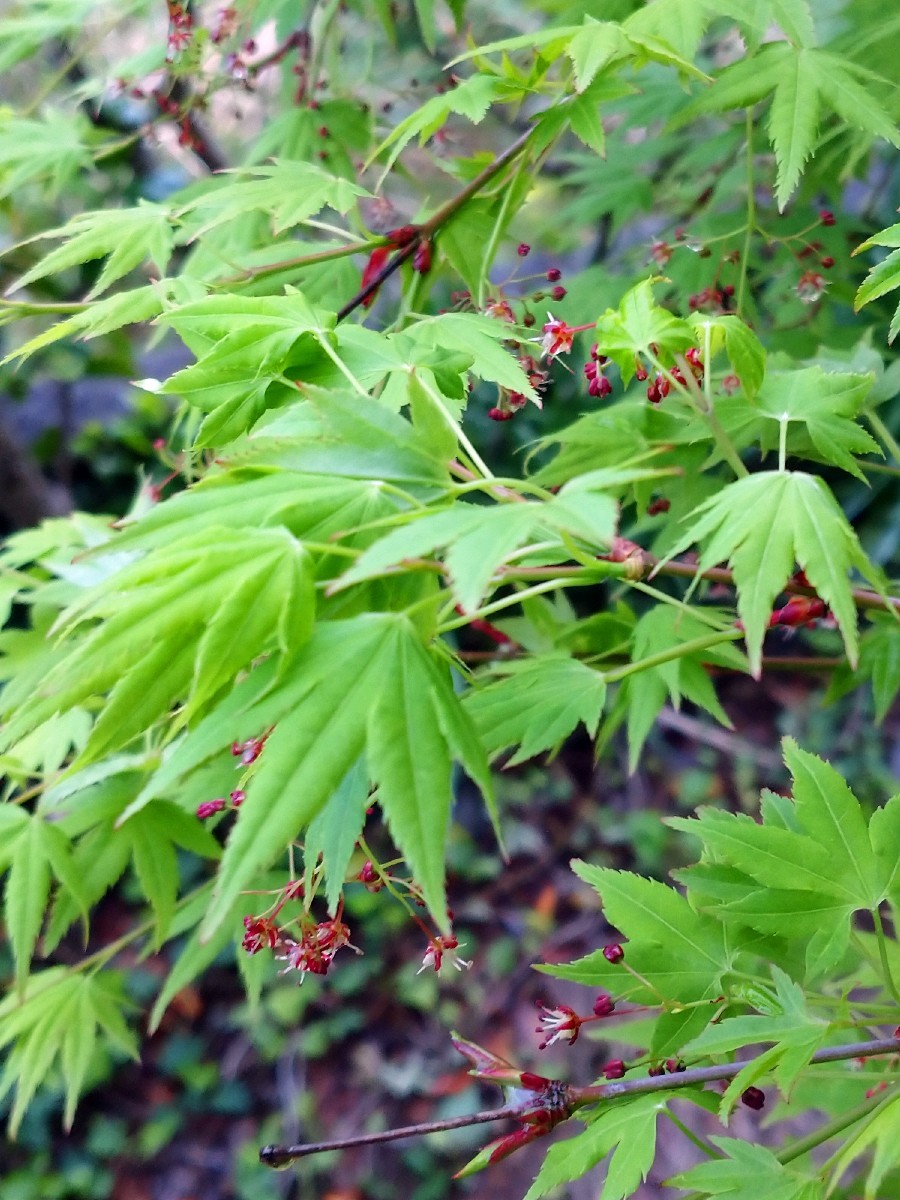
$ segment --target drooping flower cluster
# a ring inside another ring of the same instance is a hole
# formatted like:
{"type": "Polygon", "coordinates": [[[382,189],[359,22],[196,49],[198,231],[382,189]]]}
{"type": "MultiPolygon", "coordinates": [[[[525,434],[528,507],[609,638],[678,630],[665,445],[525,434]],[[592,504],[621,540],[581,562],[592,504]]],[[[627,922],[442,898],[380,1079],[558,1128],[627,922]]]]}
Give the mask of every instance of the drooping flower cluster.
{"type": "Polygon", "coordinates": [[[360,950],[351,944],[349,927],[337,917],[305,928],[299,941],[288,936],[281,939],[282,952],[276,956],[288,964],[283,973],[295,971],[300,973],[300,983],[308,973],[324,977],[339,950],[346,947],[358,954],[360,950]]]}

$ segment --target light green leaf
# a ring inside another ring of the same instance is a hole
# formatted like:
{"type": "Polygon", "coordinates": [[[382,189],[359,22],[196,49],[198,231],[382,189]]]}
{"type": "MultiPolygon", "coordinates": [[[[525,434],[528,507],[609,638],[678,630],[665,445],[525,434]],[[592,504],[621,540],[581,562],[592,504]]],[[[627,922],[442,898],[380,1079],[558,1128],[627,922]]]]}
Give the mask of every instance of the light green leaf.
{"type": "Polygon", "coordinates": [[[779,208],[783,210],[798,181],[804,165],[814,149],[819,117],[819,78],[810,56],[812,52],[801,49],[783,59],[779,79],[774,92],[769,118],[769,133],[774,149],[778,168],[776,190],[776,198],[779,208]]]}
{"type": "Polygon", "coordinates": [[[746,814],[732,814],[705,806],[699,809],[697,818],[668,818],[667,823],[699,838],[715,856],[715,861],[724,862],[741,870],[763,885],[777,889],[800,890],[838,898],[849,907],[855,903],[855,891],[851,885],[834,872],[829,852],[811,837],[775,827],[759,825],[746,814]]]}
{"type": "Polygon", "coordinates": [[[799,472],[759,472],[733,482],[693,511],[697,522],[669,553],[672,558],[695,542],[706,542],[698,564],[703,570],[727,559],[738,587],[738,610],[744,626],[752,672],[758,676],[761,668],[762,643],[776,597],[799,564],[820,597],[829,605],[841,630],[848,658],[855,665],[858,653],[857,616],[848,574],[853,567],[881,589],[879,575],[863,552],[856,535],[826,484],[820,478],[799,472]]]}
{"type": "Polygon", "coordinates": [[[576,91],[582,94],[601,71],[612,63],[618,62],[631,56],[632,50],[630,42],[621,25],[614,22],[598,21],[588,15],[584,25],[569,43],[566,52],[572,63],[575,77],[576,91]]]}
{"type": "Polygon", "coordinates": [[[714,1136],[710,1139],[723,1153],[725,1157],[701,1163],[667,1181],[674,1187],[699,1190],[711,1196],[721,1196],[731,1200],[758,1200],[762,1194],[769,1200],[824,1200],[825,1184],[809,1174],[798,1172],[780,1163],[772,1151],[764,1147],[735,1139],[714,1136]]]}
{"type": "Polygon", "coordinates": [[[606,683],[602,674],[573,659],[542,656],[541,658],[501,664],[495,670],[504,677],[467,693],[464,699],[464,708],[474,722],[489,753],[493,755],[511,747],[517,748],[510,765],[525,761],[544,750],[554,749],[582,721],[591,737],[595,736],[606,695],[606,683]]]}
{"type": "Polygon", "coordinates": [[[893,904],[900,909],[900,854],[897,849],[900,844],[900,792],[889,799],[885,805],[875,810],[870,818],[868,830],[872,848],[878,864],[879,876],[877,890],[881,896],[890,897],[893,904]]]}
{"type": "Polygon", "coordinates": [[[711,980],[727,967],[728,957],[722,927],[717,921],[693,911],[687,901],[678,891],[659,882],[623,871],[595,867],[574,859],[571,865],[575,873],[599,893],[607,921],[632,941],[643,944],[650,942],[664,948],[667,952],[692,962],[698,970],[708,972],[711,980]]]}
{"type": "Polygon", "coordinates": [[[464,116],[474,124],[480,123],[493,103],[509,91],[509,86],[504,80],[492,75],[476,73],[443,93],[432,97],[418,109],[397,124],[372,157],[374,159],[390,148],[390,152],[383,166],[383,173],[388,172],[404,148],[413,139],[418,137],[421,144],[441,128],[452,113],[464,116]]]}
{"type": "Polygon", "coordinates": [[[865,476],[852,454],[881,453],[879,444],[854,420],[862,410],[875,378],[871,375],[825,372],[818,366],[786,372],[770,373],[757,398],[758,409],[776,423],[804,427],[813,445],[825,462],[836,464],[865,482],[865,476]]]}
{"type": "Polygon", "coordinates": [[[368,722],[368,760],[372,778],[379,788],[379,800],[393,837],[403,853],[430,909],[443,930],[449,930],[444,883],[445,846],[452,799],[450,752],[437,719],[432,692],[434,682],[423,646],[398,627],[391,650],[391,669],[371,707],[368,722]]]}
{"type": "Polygon", "coordinates": [[[874,1149],[863,1194],[866,1200],[876,1200],[887,1195],[882,1189],[882,1183],[886,1174],[900,1165],[900,1140],[897,1136],[898,1122],[900,1118],[900,1096],[896,1096],[859,1128],[838,1153],[834,1168],[833,1180],[836,1184],[855,1160],[874,1149]]]}
{"type": "Polygon", "coordinates": [[[63,616],[63,626],[69,633],[87,620],[104,619],[52,670],[30,703],[22,706],[10,724],[10,736],[17,736],[54,713],[109,690],[109,698],[78,761],[82,764],[124,745],[165,713],[176,701],[191,699],[185,715],[191,715],[260,654],[277,648],[287,656],[299,647],[311,629],[313,594],[312,564],[300,545],[281,529],[228,531],[208,525],[192,537],[159,548],[91,590],[63,616]],[[248,614],[239,601],[251,606],[248,614]]]}
{"type": "Polygon", "coordinates": [[[576,1136],[552,1145],[547,1152],[538,1175],[523,1200],[538,1200],[564,1183],[579,1179],[614,1150],[600,1200],[622,1200],[633,1193],[645,1178],[654,1158],[656,1142],[656,1121],[659,1113],[665,1111],[667,1100],[658,1096],[644,1096],[610,1105],[603,1105],[583,1119],[590,1121],[586,1129],[576,1136]]]}
{"type": "Polygon", "coordinates": [[[666,355],[685,350],[695,343],[696,335],[690,324],[654,304],[652,292],[653,279],[647,279],[638,284],[626,293],[617,309],[608,309],[596,322],[596,338],[601,351],[612,359],[619,367],[626,383],[635,375],[635,355],[651,353],[666,355]]]}
{"type": "Polygon", "coordinates": [[[347,869],[365,822],[369,788],[369,774],[364,759],[360,758],[349,770],[331,798],[309,825],[304,841],[304,860],[307,877],[320,859],[325,879],[325,898],[329,913],[334,914],[343,889],[347,869]]]}
{"type": "Polygon", "coordinates": [[[43,818],[33,816],[17,837],[5,890],[5,921],[15,962],[17,987],[23,993],[33,953],[45,915],[51,878],[43,818]]]}
{"type": "Polygon", "coordinates": [[[761,388],[766,368],[766,352],[759,338],[740,317],[732,314],[714,316],[706,314],[695,313],[687,320],[696,330],[696,342],[704,353],[708,335],[710,355],[715,355],[723,344],[734,371],[740,379],[743,392],[748,400],[753,400],[761,388]]]}
{"type": "Polygon", "coordinates": [[[333,174],[310,162],[276,159],[273,163],[233,172],[219,173],[213,180],[207,181],[202,192],[179,210],[179,217],[195,216],[195,222],[188,221],[186,231],[193,240],[222,224],[237,220],[249,211],[262,210],[271,214],[273,232],[276,236],[306,221],[327,206],[343,214],[349,211],[359,198],[371,195],[365,188],[333,174]]]}
{"type": "Polygon", "coordinates": [[[793,779],[793,792],[796,814],[805,830],[829,855],[835,872],[852,889],[856,903],[861,907],[876,908],[882,897],[879,893],[876,862],[859,802],[839,773],[823,760],[801,749],[792,738],[785,738],[783,744],[784,757],[793,779]]]}
{"type": "Polygon", "coordinates": [[[165,206],[142,200],[135,208],[108,209],[78,214],[66,224],[41,234],[41,238],[65,239],[64,244],[52,251],[19,278],[8,291],[13,292],[43,278],[100,258],[108,259],[88,294],[88,299],[98,296],[114,282],[148,259],[163,275],[172,252],[174,239],[169,210],[165,206]]]}
{"type": "Polygon", "coordinates": [[[55,199],[79,173],[91,165],[92,157],[86,141],[91,126],[82,113],[66,113],[56,109],[47,109],[41,119],[33,120],[7,112],[0,116],[0,198],[11,197],[19,188],[36,181],[44,182],[48,198],[55,199]]]}

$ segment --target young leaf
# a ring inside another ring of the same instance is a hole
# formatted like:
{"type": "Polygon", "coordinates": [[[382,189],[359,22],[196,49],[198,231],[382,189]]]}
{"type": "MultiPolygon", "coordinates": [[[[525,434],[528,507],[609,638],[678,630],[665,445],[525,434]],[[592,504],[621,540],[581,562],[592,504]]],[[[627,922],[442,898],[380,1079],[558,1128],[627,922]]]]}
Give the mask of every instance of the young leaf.
{"type": "Polygon", "coordinates": [[[898,1121],[900,1121],[900,1096],[894,1096],[867,1121],[839,1152],[834,1167],[834,1183],[838,1182],[855,1160],[873,1148],[874,1152],[869,1166],[863,1195],[865,1200],[875,1200],[888,1194],[881,1188],[885,1175],[900,1165],[900,1140],[897,1136],[898,1121]]]}
{"type": "Polygon", "coordinates": [[[9,291],[16,291],[40,279],[100,258],[108,259],[87,295],[88,299],[98,296],[112,284],[148,259],[162,275],[171,256],[174,240],[169,210],[165,206],[141,200],[137,207],[117,210],[108,209],[78,214],[68,224],[40,234],[42,238],[66,239],[63,245],[52,251],[14,282],[9,291]]]}
{"type": "Polygon", "coordinates": [[[575,1137],[557,1143],[549,1148],[536,1178],[526,1194],[524,1200],[538,1200],[564,1183],[579,1179],[613,1151],[600,1200],[623,1200],[632,1195],[646,1177],[655,1156],[657,1116],[666,1109],[667,1098],[653,1095],[598,1106],[597,1110],[584,1116],[588,1127],[575,1137]]]}
{"type": "Polygon", "coordinates": [[[770,373],[757,398],[758,409],[778,425],[800,425],[806,429],[813,446],[825,463],[833,463],[865,482],[865,476],[853,458],[853,454],[881,453],[879,445],[855,420],[862,409],[873,382],[872,375],[825,372],[818,366],[786,372],[770,373]]]}
{"type": "Polygon", "coordinates": [[[349,212],[359,198],[371,195],[363,187],[328,172],[310,162],[275,159],[273,163],[238,172],[235,180],[226,173],[206,182],[204,190],[179,210],[179,218],[194,215],[195,222],[188,221],[186,232],[194,240],[215,227],[238,219],[248,212],[262,210],[271,215],[273,233],[277,236],[302,223],[327,206],[342,214],[349,212]]]}

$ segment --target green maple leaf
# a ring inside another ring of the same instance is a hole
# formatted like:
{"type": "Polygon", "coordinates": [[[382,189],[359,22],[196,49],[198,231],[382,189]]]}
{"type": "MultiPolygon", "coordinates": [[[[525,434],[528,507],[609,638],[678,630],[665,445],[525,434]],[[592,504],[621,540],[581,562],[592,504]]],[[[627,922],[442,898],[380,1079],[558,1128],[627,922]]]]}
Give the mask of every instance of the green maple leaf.
{"type": "Polygon", "coordinates": [[[580,723],[584,724],[591,737],[595,735],[606,697],[606,684],[603,674],[574,659],[544,655],[537,659],[498,664],[492,674],[502,676],[468,692],[464,700],[464,707],[478,728],[486,748],[494,755],[510,747],[517,747],[509,765],[513,765],[559,745],[580,723]]]}
{"type": "Polygon", "coordinates": [[[407,619],[389,614],[369,614],[349,620],[322,622],[280,678],[270,661],[257,666],[182,742],[125,814],[124,820],[154,796],[168,791],[181,777],[227,749],[233,740],[245,740],[273,727],[227,844],[202,936],[205,941],[218,930],[239,894],[260,871],[267,868],[339,792],[343,781],[365,749],[370,775],[379,785],[379,800],[400,849],[408,860],[438,925],[447,928],[443,876],[444,846],[452,797],[450,762],[457,757],[492,805],[492,787],[483,749],[453,690],[446,670],[436,664],[407,619]]]}
{"type": "Polygon", "coordinates": [[[752,106],[771,95],[768,128],[778,167],[775,197],[782,210],[795,189],[804,165],[815,148],[822,107],[830,108],[845,122],[865,135],[879,137],[900,146],[900,134],[894,121],[870,90],[873,83],[887,86],[883,80],[839,56],[817,48],[785,42],[773,42],[724,70],[707,93],[678,115],[681,123],[700,113],[752,106]]]}
{"type": "MultiPolygon", "coordinates": [[[[865,482],[865,476],[853,458],[853,454],[881,453],[879,445],[856,421],[874,382],[874,376],[844,372],[825,372],[818,366],[788,372],[769,374],[757,398],[758,409],[771,421],[787,426],[789,438],[791,429],[799,427],[805,430],[814,449],[824,462],[836,464],[865,482]]],[[[793,439],[788,444],[793,453],[803,453],[803,444],[796,445],[793,439]]],[[[769,437],[767,444],[778,444],[769,437]]]]}
{"type": "Polygon", "coordinates": [[[652,291],[653,279],[647,279],[638,284],[626,293],[617,309],[608,309],[596,322],[596,336],[599,347],[619,366],[626,384],[635,375],[635,356],[651,352],[657,355],[682,352],[696,342],[696,333],[690,324],[654,303],[652,291]]]}
{"type": "Polygon", "coordinates": [[[40,234],[38,238],[64,239],[63,244],[48,254],[16,281],[8,291],[13,292],[49,275],[102,258],[107,260],[87,295],[88,299],[98,296],[117,280],[148,260],[163,274],[172,252],[174,241],[171,214],[166,206],[142,200],[133,208],[100,210],[80,214],[64,225],[40,234]]]}
{"type": "Polygon", "coordinates": [[[831,609],[840,628],[850,663],[856,664],[858,653],[857,617],[848,572],[855,568],[880,590],[882,586],[878,572],[865,555],[850,524],[825,483],[817,477],[798,472],[759,472],[730,484],[693,511],[694,525],[669,553],[672,558],[697,542],[704,543],[699,564],[701,571],[725,560],[731,566],[738,591],[738,610],[745,629],[751,668],[755,676],[760,674],[762,644],[775,599],[795,570],[795,564],[804,570],[812,586],[831,609]]]}
{"type": "Polygon", "coordinates": [[[309,634],[315,608],[311,560],[298,542],[283,530],[229,531],[212,527],[159,549],[90,590],[62,619],[63,630],[70,633],[99,617],[103,621],[79,640],[10,722],[8,736],[12,740],[58,712],[108,690],[109,696],[79,761],[92,761],[147,729],[178,701],[189,701],[184,717],[194,715],[258,655],[272,650],[291,655],[309,634]]]}
{"type": "Polygon", "coordinates": [[[82,171],[91,166],[92,160],[86,140],[91,125],[81,113],[72,115],[50,109],[40,121],[9,115],[0,119],[0,197],[9,197],[20,187],[37,180],[46,181],[49,197],[54,198],[82,171]]]}
{"type": "MultiPolygon", "coordinates": [[[[705,663],[714,664],[731,669],[746,670],[746,659],[734,645],[720,645],[683,654],[667,663],[640,671],[628,677],[623,688],[622,703],[627,706],[627,719],[630,771],[636,769],[641,749],[660,711],[669,699],[678,710],[683,697],[707,711],[727,728],[732,724],[719,702],[705,663]]],[[[692,613],[664,605],[658,605],[640,618],[635,628],[631,656],[634,663],[654,657],[676,645],[693,641],[711,633],[709,620],[702,620],[692,613]]]]}
{"type": "Polygon", "coordinates": [[[825,1200],[825,1182],[805,1173],[800,1173],[780,1163],[771,1150],[735,1139],[714,1136],[710,1140],[723,1152],[723,1157],[698,1164],[667,1181],[674,1187],[699,1190],[704,1194],[727,1197],[727,1200],[757,1200],[762,1194],[768,1200],[825,1200]]]}
{"type": "Polygon", "coordinates": [[[646,1178],[655,1156],[657,1117],[666,1110],[668,1098],[655,1095],[639,1097],[610,1105],[602,1105],[582,1118],[587,1122],[587,1128],[577,1136],[551,1146],[533,1183],[526,1194],[525,1200],[537,1200],[564,1183],[578,1179],[612,1153],[604,1185],[598,1200],[623,1200],[632,1195],[646,1178]]]}
{"type": "Polygon", "coordinates": [[[26,1110],[39,1087],[55,1069],[60,1069],[65,1087],[65,1126],[71,1128],[78,1096],[83,1090],[100,1033],[113,1048],[135,1060],[139,1058],[134,1034],[126,1024],[123,1013],[127,1006],[120,974],[110,971],[75,973],[58,966],[28,977],[22,995],[12,994],[0,1001],[0,1051],[11,1047],[0,1083],[0,1100],[16,1090],[9,1118],[10,1135],[15,1136],[26,1110]]]}
{"type": "Polygon", "coordinates": [[[187,222],[185,232],[193,239],[199,238],[211,229],[238,219],[245,213],[258,210],[271,214],[273,232],[278,235],[303,222],[327,206],[343,214],[352,208],[358,198],[370,195],[363,187],[325,171],[317,165],[307,162],[276,159],[272,164],[220,174],[206,183],[200,195],[194,197],[178,211],[181,218],[193,216],[196,220],[187,222]],[[239,176],[230,180],[229,174],[239,176]]]}

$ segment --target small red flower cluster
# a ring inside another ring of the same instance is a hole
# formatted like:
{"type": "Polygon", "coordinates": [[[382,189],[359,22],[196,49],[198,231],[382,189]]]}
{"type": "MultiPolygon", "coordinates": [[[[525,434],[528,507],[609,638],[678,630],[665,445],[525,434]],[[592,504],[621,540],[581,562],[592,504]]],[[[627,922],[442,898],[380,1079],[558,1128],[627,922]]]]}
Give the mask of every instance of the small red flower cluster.
{"type": "Polygon", "coordinates": [[[288,937],[282,938],[280,948],[284,952],[276,956],[288,964],[284,971],[300,971],[302,983],[307,974],[325,976],[338,950],[347,947],[360,954],[359,949],[351,945],[349,927],[337,917],[305,928],[299,941],[288,937]]]}
{"type": "Polygon", "coordinates": [[[219,798],[201,803],[196,810],[196,816],[201,820],[205,820],[226,809],[233,810],[238,809],[246,798],[246,793],[241,789],[236,789],[230,792],[229,799],[219,798]]]}
{"type": "Polygon", "coordinates": [[[604,368],[609,362],[608,357],[600,354],[598,344],[594,343],[591,349],[591,360],[583,365],[584,374],[588,381],[588,390],[590,396],[602,398],[612,393],[612,384],[604,373],[604,368]]]}
{"type": "Polygon", "coordinates": [[[239,758],[241,766],[249,766],[259,758],[274,727],[272,727],[259,737],[247,739],[243,742],[232,742],[231,752],[233,756],[239,758]]]}

